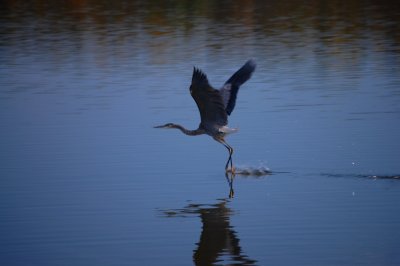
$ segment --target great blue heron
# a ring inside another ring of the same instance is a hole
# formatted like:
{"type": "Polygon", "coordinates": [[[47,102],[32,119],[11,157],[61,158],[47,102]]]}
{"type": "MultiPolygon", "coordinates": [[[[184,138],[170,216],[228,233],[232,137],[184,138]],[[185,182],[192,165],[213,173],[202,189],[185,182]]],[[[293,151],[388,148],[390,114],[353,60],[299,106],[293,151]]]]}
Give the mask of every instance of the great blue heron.
{"type": "Polygon", "coordinates": [[[228,161],[225,166],[225,170],[234,173],[233,163],[232,160],[233,148],[226,142],[224,138],[227,134],[232,133],[237,131],[237,129],[227,127],[228,121],[228,117],[232,112],[235,106],[238,91],[240,86],[250,78],[256,67],[254,60],[248,60],[242,67],[229,78],[220,90],[214,89],[209,83],[207,77],[200,69],[194,68],[190,90],[190,92],[198,107],[200,114],[201,122],[198,128],[194,130],[189,130],[178,124],[168,123],[154,128],[175,128],[180,130],[187,135],[194,136],[204,134],[210,135],[213,139],[222,144],[228,149],[229,153],[228,161]],[[228,168],[230,163],[230,170],[228,168]]]}

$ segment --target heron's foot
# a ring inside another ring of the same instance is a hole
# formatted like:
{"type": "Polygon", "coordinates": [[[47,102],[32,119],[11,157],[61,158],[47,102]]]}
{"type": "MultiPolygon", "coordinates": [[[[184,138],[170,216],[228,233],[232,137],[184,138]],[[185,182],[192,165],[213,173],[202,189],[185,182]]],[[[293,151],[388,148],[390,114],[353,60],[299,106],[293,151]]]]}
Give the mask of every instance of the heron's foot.
{"type": "Polygon", "coordinates": [[[235,174],[236,172],[235,173],[236,169],[233,165],[231,168],[226,168],[226,173],[228,173],[235,174]]]}

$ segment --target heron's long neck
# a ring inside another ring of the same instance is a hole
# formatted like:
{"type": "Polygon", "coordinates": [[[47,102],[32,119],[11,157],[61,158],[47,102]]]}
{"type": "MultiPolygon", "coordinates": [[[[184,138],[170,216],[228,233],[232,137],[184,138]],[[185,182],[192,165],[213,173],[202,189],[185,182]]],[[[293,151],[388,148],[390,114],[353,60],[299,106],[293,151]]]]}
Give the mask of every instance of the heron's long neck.
{"type": "Polygon", "coordinates": [[[171,127],[176,128],[180,130],[185,134],[190,136],[194,136],[198,135],[205,134],[204,130],[203,129],[189,130],[180,125],[176,124],[175,124],[171,127]]]}

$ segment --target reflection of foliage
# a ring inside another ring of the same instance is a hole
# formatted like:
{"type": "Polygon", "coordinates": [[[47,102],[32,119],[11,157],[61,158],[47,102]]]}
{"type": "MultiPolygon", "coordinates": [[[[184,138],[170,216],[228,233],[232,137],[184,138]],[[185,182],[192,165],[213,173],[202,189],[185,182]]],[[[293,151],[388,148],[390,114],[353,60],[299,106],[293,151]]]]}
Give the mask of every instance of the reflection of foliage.
{"type": "Polygon", "coordinates": [[[25,15],[48,19],[50,27],[58,26],[58,30],[79,30],[86,27],[89,22],[101,28],[111,25],[115,25],[135,28],[139,25],[153,34],[162,34],[171,30],[180,29],[186,31],[191,31],[200,23],[224,26],[227,34],[231,33],[230,28],[237,24],[245,25],[248,29],[261,34],[272,34],[285,31],[300,32],[310,29],[322,32],[334,32],[336,37],[330,35],[325,37],[335,42],[349,41],[364,30],[384,32],[387,36],[399,43],[399,29],[400,25],[398,16],[399,6],[396,1],[307,1],[307,4],[302,4],[297,1],[195,1],[188,0],[176,1],[124,1],[120,0],[108,1],[82,0],[66,1],[63,6],[59,1],[41,0],[33,1],[11,0],[3,0],[2,19],[12,19],[23,22],[25,15]],[[53,21],[59,21],[58,25],[53,25],[53,21]]]}
{"type": "Polygon", "coordinates": [[[16,50],[23,51],[34,48],[34,52],[38,54],[49,53],[58,63],[68,59],[71,52],[86,49],[94,51],[95,63],[101,67],[111,66],[116,61],[122,65],[148,58],[150,64],[161,65],[169,61],[171,56],[179,62],[204,56],[201,52],[206,48],[212,60],[217,61],[219,56],[223,56],[225,63],[229,64],[225,58],[232,58],[237,54],[248,57],[272,58],[283,51],[289,56],[310,56],[310,52],[324,55],[319,63],[327,69],[332,69],[359,64],[366,50],[399,52],[400,37],[399,6],[395,0],[393,4],[380,1],[309,1],[305,4],[299,4],[299,1],[213,1],[190,0],[174,1],[128,1],[116,0],[112,1],[78,0],[65,1],[63,6],[59,1],[41,0],[32,1],[12,0],[3,0],[0,9],[0,33],[4,40],[1,45],[12,47],[16,50]],[[328,66],[324,60],[330,54],[335,60],[330,60],[328,66]],[[65,47],[73,50],[66,52],[65,47]]]}

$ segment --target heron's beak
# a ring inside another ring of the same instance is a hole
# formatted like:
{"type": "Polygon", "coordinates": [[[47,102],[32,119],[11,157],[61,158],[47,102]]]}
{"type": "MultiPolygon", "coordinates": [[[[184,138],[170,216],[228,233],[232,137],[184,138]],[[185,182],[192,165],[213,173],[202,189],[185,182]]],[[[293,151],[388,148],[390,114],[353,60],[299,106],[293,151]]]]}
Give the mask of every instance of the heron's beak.
{"type": "Polygon", "coordinates": [[[164,128],[165,126],[166,125],[162,125],[158,126],[154,126],[154,128],[164,128]]]}

